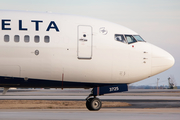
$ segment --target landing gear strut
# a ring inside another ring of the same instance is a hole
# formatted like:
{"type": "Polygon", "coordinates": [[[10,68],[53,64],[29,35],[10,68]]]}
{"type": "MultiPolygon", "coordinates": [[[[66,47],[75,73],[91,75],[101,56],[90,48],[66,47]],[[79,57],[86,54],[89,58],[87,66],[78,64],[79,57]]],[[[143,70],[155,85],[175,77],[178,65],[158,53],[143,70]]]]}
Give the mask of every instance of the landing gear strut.
{"type": "Polygon", "coordinates": [[[97,110],[101,109],[102,104],[100,100],[101,99],[96,98],[96,96],[104,95],[105,94],[119,92],[128,91],[128,87],[127,84],[119,84],[115,85],[111,85],[107,86],[95,87],[92,89],[91,93],[86,99],[86,106],[88,110],[93,111],[99,111],[97,110]]]}
{"type": "Polygon", "coordinates": [[[96,98],[96,96],[93,97],[95,98],[88,98],[86,101],[86,106],[88,110],[93,111],[97,111],[101,108],[102,104],[100,99],[96,98]]]}

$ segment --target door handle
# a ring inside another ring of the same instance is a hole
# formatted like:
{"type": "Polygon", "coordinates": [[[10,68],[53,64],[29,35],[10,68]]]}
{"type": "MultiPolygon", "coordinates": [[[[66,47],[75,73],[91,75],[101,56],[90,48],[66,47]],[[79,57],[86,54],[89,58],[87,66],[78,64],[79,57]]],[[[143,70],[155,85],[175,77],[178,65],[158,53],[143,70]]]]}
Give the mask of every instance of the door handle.
{"type": "Polygon", "coordinates": [[[78,39],[81,41],[89,41],[86,39],[78,39]]]}

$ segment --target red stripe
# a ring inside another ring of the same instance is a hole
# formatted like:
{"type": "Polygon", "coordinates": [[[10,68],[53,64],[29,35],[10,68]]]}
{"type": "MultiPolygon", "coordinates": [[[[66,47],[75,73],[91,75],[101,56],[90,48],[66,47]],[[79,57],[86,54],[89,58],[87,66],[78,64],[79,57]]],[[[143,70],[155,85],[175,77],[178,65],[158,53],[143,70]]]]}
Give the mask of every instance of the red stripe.
{"type": "Polygon", "coordinates": [[[64,72],[62,75],[62,90],[63,88],[63,84],[64,76],[64,72]]]}
{"type": "Polygon", "coordinates": [[[99,87],[97,87],[97,95],[99,95],[99,87]]]}

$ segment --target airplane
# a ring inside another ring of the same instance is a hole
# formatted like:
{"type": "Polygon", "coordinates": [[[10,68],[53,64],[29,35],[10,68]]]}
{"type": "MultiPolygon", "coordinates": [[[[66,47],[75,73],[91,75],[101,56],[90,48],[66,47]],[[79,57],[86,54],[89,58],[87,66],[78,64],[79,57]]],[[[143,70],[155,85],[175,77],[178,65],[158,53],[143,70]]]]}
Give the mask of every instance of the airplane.
{"type": "Polygon", "coordinates": [[[102,105],[101,100],[96,96],[118,92],[128,91],[128,85],[135,82],[148,78],[164,71],[172,67],[175,61],[172,55],[160,48],[146,41],[137,33],[130,29],[120,25],[103,20],[80,16],[54,13],[4,10],[0,10],[0,15],[1,21],[0,28],[0,87],[4,87],[3,95],[7,92],[10,87],[21,88],[86,88],[92,88],[91,92],[86,99],[86,106],[88,110],[95,111],[99,110],[102,105]]]}

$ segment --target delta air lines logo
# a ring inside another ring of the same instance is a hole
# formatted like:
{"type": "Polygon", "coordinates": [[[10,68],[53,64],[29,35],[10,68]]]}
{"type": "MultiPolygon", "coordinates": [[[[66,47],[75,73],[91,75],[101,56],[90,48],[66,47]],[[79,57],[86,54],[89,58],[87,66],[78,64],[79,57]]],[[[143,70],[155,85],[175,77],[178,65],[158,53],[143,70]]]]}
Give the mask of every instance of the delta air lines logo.
{"type": "MultiPolygon", "coordinates": [[[[4,30],[11,30],[11,26],[12,28],[11,24],[15,24],[10,20],[12,19],[2,19],[1,22],[1,26],[2,24],[1,29],[4,30]]],[[[29,24],[35,25],[35,31],[39,31],[40,29],[41,24],[43,24],[43,20],[29,20],[29,24]]],[[[49,30],[53,29],[57,32],[59,32],[59,29],[55,21],[50,21],[46,28],[46,31],[51,31],[49,30]]],[[[28,28],[24,26],[27,26],[23,24],[23,20],[18,20],[17,24],[18,22],[18,28],[16,28],[20,31],[28,31],[28,28]]]]}

